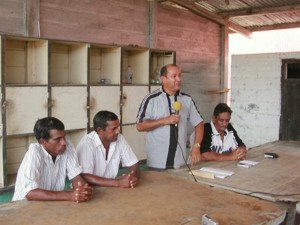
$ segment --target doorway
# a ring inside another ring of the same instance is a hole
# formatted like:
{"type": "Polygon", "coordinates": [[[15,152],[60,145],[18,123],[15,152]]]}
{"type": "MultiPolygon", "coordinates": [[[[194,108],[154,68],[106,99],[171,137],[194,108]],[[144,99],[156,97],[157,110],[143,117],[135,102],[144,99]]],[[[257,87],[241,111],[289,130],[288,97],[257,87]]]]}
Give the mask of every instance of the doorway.
{"type": "Polygon", "coordinates": [[[282,59],[282,70],[281,89],[282,93],[281,106],[280,135],[280,140],[289,140],[300,141],[300,59],[282,59]]]}

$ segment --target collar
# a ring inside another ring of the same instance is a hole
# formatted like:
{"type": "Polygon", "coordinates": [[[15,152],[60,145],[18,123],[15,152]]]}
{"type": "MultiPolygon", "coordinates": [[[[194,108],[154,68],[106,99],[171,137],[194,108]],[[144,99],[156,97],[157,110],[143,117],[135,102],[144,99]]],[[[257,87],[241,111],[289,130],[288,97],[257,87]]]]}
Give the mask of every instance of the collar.
{"type": "MultiPolygon", "coordinates": [[[[212,119],[210,123],[211,125],[213,134],[216,135],[220,135],[215,126],[213,122],[213,121],[212,119]]],[[[224,132],[225,137],[226,136],[228,132],[228,131],[227,127],[224,132]]]]}
{"type": "Polygon", "coordinates": [[[93,131],[89,134],[94,141],[94,145],[96,148],[100,146],[103,146],[104,147],[102,142],[99,136],[96,131],[93,131]]]}
{"type": "MultiPolygon", "coordinates": [[[[48,151],[40,144],[38,143],[41,148],[43,153],[47,158],[53,162],[52,154],[51,156],[48,151]]],[[[55,163],[60,157],[60,155],[57,155],[56,158],[55,163]]]]}
{"type": "MultiPolygon", "coordinates": [[[[104,146],[99,136],[96,132],[97,131],[92,131],[89,135],[91,136],[94,141],[94,145],[96,148],[100,146],[102,146],[104,149],[104,146]]],[[[115,141],[113,142],[110,143],[110,148],[115,145],[117,141],[115,141]]]]}
{"type": "MultiPolygon", "coordinates": [[[[170,96],[164,89],[162,85],[160,89],[160,90],[168,96],[170,96]]],[[[181,95],[181,93],[179,89],[175,94],[175,96],[177,96],[181,95]]]]}

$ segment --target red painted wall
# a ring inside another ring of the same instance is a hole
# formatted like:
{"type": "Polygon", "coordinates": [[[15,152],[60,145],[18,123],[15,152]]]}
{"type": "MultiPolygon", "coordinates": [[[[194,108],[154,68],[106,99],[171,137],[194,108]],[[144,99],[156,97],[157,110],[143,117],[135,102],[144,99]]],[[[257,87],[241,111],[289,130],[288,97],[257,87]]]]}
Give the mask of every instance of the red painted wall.
{"type": "MultiPolygon", "coordinates": [[[[143,0],[30,0],[26,1],[20,0],[2,0],[0,3],[0,33],[27,36],[29,32],[32,36],[50,39],[76,41],[90,43],[95,43],[125,45],[136,45],[148,47],[149,19],[149,1],[143,0]],[[35,26],[32,33],[29,30],[29,25],[35,26]],[[33,22],[28,25],[28,14],[33,22]]],[[[175,8],[167,5],[157,4],[156,18],[154,24],[156,33],[154,35],[155,48],[175,50],[177,55],[177,64],[182,67],[184,75],[183,90],[192,95],[196,103],[206,120],[210,119],[213,108],[220,99],[218,94],[210,94],[206,91],[213,90],[217,90],[220,85],[220,55],[221,49],[220,26],[206,19],[196,15],[186,10],[175,8]]]]}

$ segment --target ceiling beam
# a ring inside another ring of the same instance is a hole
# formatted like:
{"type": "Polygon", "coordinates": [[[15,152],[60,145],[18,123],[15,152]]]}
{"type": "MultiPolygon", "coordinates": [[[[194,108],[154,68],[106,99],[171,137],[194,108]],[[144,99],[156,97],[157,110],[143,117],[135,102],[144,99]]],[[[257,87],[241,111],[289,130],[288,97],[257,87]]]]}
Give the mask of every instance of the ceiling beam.
{"type": "Polygon", "coordinates": [[[248,16],[272,14],[281,13],[291,13],[300,12],[300,4],[296,4],[296,5],[283,6],[277,7],[272,7],[256,8],[240,10],[235,10],[223,12],[220,12],[219,15],[221,15],[227,18],[238,17],[243,17],[248,16]]]}
{"type": "Polygon", "coordinates": [[[224,18],[221,16],[217,14],[211,12],[203,8],[196,4],[192,1],[184,0],[169,0],[169,2],[171,2],[185,8],[189,10],[195,14],[205,18],[221,25],[228,26],[229,29],[233,31],[241,34],[247,37],[250,37],[252,33],[253,32],[239,25],[228,21],[228,19],[224,18]]]}

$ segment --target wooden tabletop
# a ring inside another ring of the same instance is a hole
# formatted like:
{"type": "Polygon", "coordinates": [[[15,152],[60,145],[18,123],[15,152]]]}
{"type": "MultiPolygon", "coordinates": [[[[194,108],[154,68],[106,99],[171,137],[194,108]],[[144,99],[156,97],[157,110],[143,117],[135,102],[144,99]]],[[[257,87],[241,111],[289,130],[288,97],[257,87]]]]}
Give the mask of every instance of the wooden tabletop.
{"type": "MultiPolygon", "coordinates": [[[[254,148],[249,150],[247,156],[247,160],[252,160],[260,163],[250,168],[237,167],[238,161],[214,162],[202,162],[198,165],[191,168],[196,170],[202,167],[210,167],[219,168],[235,172],[235,174],[224,179],[217,178],[212,179],[196,176],[197,181],[200,183],[209,185],[261,198],[269,201],[298,202],[300,201],[300,142],[290,141],[279,141],[254,148]],[[264,152],[271,152],[279,154],[279,158],[275,159],[264,158],[264,152]]],[[[168,173],[193,180],[193,177],[187,172],[189,172],[187,168],[182,168],[184,169],[169,170],[168,173]]]]}
{"type": "Polygon", "coordinates": [[[37,224],[48,225],[70,224],[89,225],[127,225],[178,225],[182,224],[191,225],[201,224],[201,218],[203,214],[207,214],[211,217],[218,221],[220,225],[235,224],[280,224],[284,219],[286,212],[274,203],[216,188],[212,188],[184,179],[173,176],[164,172],[143,172],[139,186],[133,189],[113,188],[101,188],[95,189],[94,197],[91,201],[83,203],[63,202],[37,202],[19,201],[0,205],[0,224],[11,225],[19,224],[26,225],[33,225],[37,224]]]}

